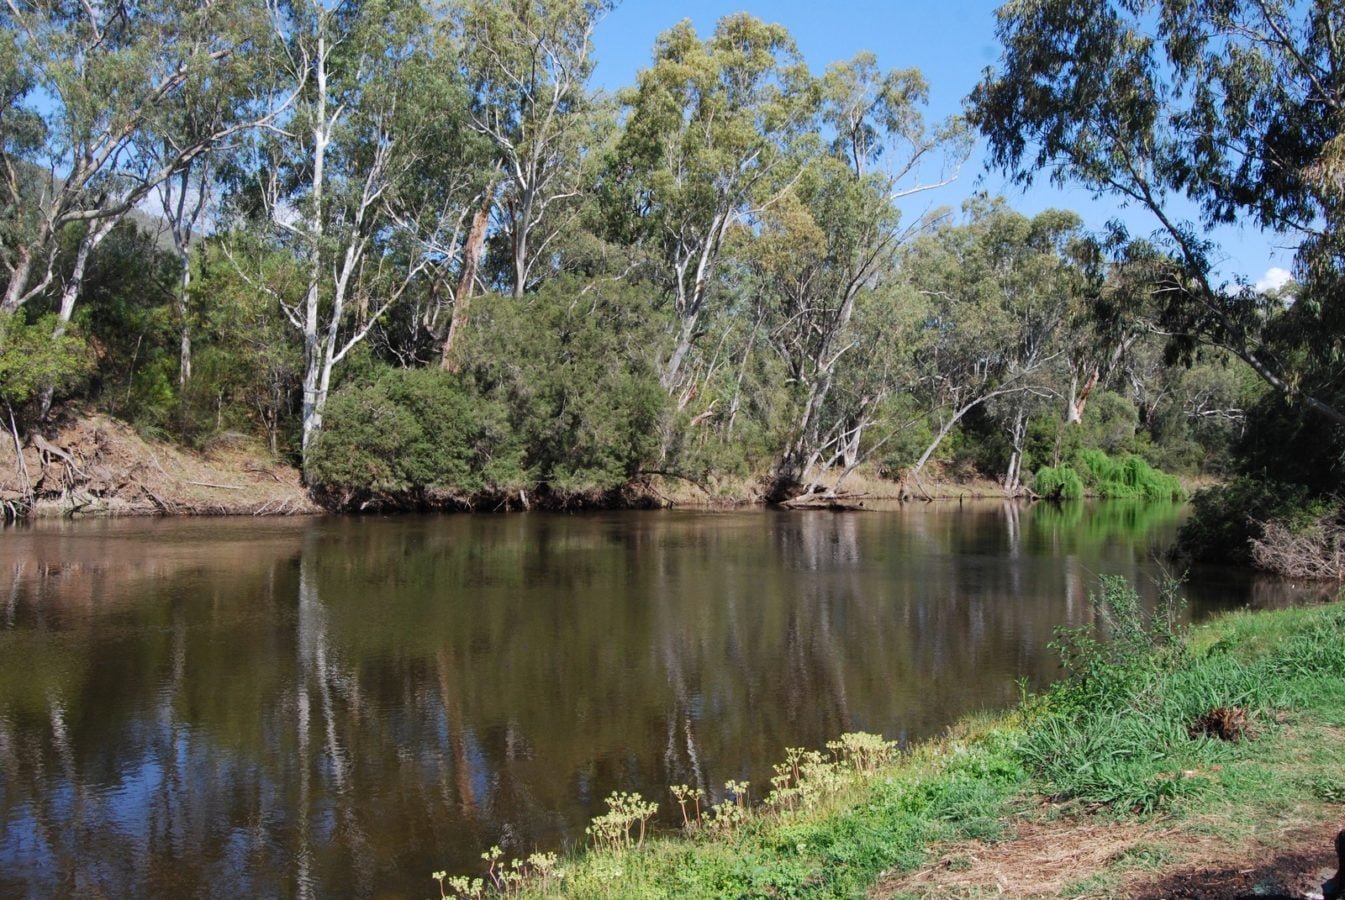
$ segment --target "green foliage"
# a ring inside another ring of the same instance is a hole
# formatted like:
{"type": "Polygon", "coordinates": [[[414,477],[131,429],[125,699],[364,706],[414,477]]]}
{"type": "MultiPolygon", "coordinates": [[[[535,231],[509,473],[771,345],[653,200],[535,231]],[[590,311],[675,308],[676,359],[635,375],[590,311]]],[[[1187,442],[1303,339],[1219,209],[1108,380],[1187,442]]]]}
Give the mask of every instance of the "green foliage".
{"type": "Polygon", "coordinates": [[[1077,472],[1069,465],[1058,467],[1044,466],[1037,471],[1034,480],[1034,491],[1043,498],[1054,500],[1080,500],[1084,494],[1084,485],[1077,472]]]}
{"type": "Polygon", "coordinates": [[[1056,467],[1044,466],[1037,471],[1034,482],[1034,491],[1044,498],[1056,500],[1074,500],[1082,498],[1087,493],[1104,499],[1133,500],[1137,499],[1170,501],[1184,499],[1185,493],[1177,478],[1154,469],[1140,457],[1132,455],[1116,461],[1099,449],[1085,449],[1077,452],[1071,464],[1056,467]]]}
{"type": "Polygon", "coordinates": [[[1045,415],[1036,416],[1030,421],[1025,439],[1024,469],[1029,470],[1033,467],[1043,465],[1058,466],[1074,457],[1082,445],[1082,430],[1064,420],[1057,412],[1051,412],[1045,415]]]}
{"type": "MultiPolygon", "coordinates": [[[[1340,121],[1326,111],[1340,104],[1342,85],[1324,86],[1316,73],[1337,70],[1345,60],[1325,12],[1310,5],[1248,4],[1220,7],[1166,0],[1147,5],[1099,0],[1029,0],[1002,6],[997,29],[1004,48],[1001,66],[988,72],[970,99],[970,116],[988,138],[990,160],[1024,183],[1040,175],[1141,204],[1163,228],[1154,241],[1134,241],[1118,225],[1109,243],[1144,289],[1130,292],[1122,304],[1131,316],[1170,336],[1169,355],[1192,361],[1200,344],[1221,346],[1251,363],[1292,418],[1312,417],[1287,433],[1303,435],[1303,451],[1330,444],[1339,449],[1345,424],[1345,309],[1340,302],[1344,237],[1337,226],[1342,199],[1340,121]],[[1297,249],[1294,269],[1304,277],[1290,295],[1219,284],[1213,274],[1219,251],[1206,225],[1245,220],[1290,238],[1297,249]],[[1184,221],[1177,202],[1194,204],[1201,222],[1184,221]],[[1297,163],[1286,168],[1275,161],[1291,158],[1297,163]]],[[[1280,429],[1260,429],[1263,440],[1283,448],[1280,429]]],[[[1247,472],[1269,478],[1271,470],[1247,472]]]]}
{"type": "Polygon", "coordinates": [[[646,311],[642,294],[612,284],[585,293],[559,279],[521,301],[499,299],[481,310],[467,354],[473,362],[461,376],[434,369],[381,370],[370,382],[354,378],[330,397],[322,431],[311,451],[309,478],[339,505],[469,505],[478,497],[516,496],[519,491],[540,491],[562,504],[577,496],[600,497],[629,483],[658,447],[659,422],[667,402],[642,348],[623,345],[646,311]]]}
{"type": "Polygon", "coordinates": [[[48,385],[63,391],[73,386],[90,369],[85,342],[77,332],[70,332],[59,338],[52,338],[56,316],[45,316],[29,324],[20,314],[10,315],[0,314],[0,402],[16,407],[26,404],[48,385]]]}
{"type": "Polygon", "coordinates": [[[435,370],[388,370],[370,385],[352,385],[333,394],[328,407],[327,423],[312,448],[309,473],[313,486],[343,506],[373,504],[404,506],[428,502],[439,493],[466,503],[475,495],[506,486],[517,473],[517,456],[510,456],[508,443],[499,439],[503,412],[471,394],[460,378],[435,370]]]}
{"type": "Polygon", "coordinates": [[[1132,455],[1117,460],[1098,449],[1086,449],[1079,452],[1076,458],[1083,484],[1098,496],[1105,499],[1182,500],[1185,493],[1176,477],[1155,470],[1142,458],[1132,455]]]}
{"type": "Polygon", "coordinates": [[[1261,536],[1260,523],[1273,519],[1293,524],[1307,521],[1322,510],[1322,503],[1312,501],[1306,487],[1246,477],[1242,477],[1225,484],[1202,489],[1193,497],[1193,514],[1179,532],[1177,548],[1180,553],[1193,559],[1204,561],[1224,560],[1245,564],[1251,562],[1251,541],[1261,536]]]}
{"type": "Polygon", "coordinates": [[[559,494],[601,494],[625,486],[658,449],[660,424],[667,411],[668,395],[659,387],[650,350],[656,344],[648,332],[657,322],[646,290],[604,281],[584,287],[569,279],[557,279],[520,301],[495,300],[482,308],[467,355],[473,388],[483,399],[505,411],[510,440],[517,443],[520,463],[512,479],[519,487],[539,485],[559,494]]]}
{"type": "Polygon", "coordinates": [[[606,800],[608,812],[595,818],[586,830],[594,842],[595,846],[615,851],[638,848],[643,845],[649,820],[657,813],[658,804],[645,801],[640,794],[619,791],[611,794],[606,800]]]}
{"type": "Polygon", "coordinates": [[[1056,643],[1066,674],[1047,696],[1028,709],[1027,733],[1020,750],[1024,765],[1047,784],[1058,797],[1149,813],[1202,786],[1181,772],[1218,759],[1227,749],[1214,740],[1194,740],[1189,729],[1196,718],[1209,709],[1238,707],[1262,712],[1270,700],[1256,674],[1235,660],[1223,659],[1212,665],[1194,666],[1179,622],[1180,602],[1174,583],[1163,585],[1155,612],[1146,618],[1139,595],[1122,577],[1103,577],[1100,592],[1091,597],[1102,627],[1061,631],[1056,643]]]}
{"type": "Polygon", "coordinates": [[[1124,454],[1133,451],[1139,418],[1135,403],[1128,398],[1111,391],[1099,391],[1093,395],[1088,404],[1086,414],[1078,427],[1080,444],[1085,447],[1096,448],[1110,455],[1124,454]]]}

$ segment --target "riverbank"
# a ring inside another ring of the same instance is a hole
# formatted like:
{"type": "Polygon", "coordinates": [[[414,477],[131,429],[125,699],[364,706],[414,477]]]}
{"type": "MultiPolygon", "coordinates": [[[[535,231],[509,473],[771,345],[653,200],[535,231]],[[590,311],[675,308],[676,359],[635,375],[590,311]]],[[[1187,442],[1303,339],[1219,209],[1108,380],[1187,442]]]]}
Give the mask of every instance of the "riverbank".
{"type": "MultiPolygon", "coordinates": [[[[288,515],[321,513],[326,509],[353,511],[384,511],[401,508],[390,502],[343,502],[341,497],[313,497],[303,484],[300,470],[275,459],[252,437],[228,434],[217,437],[200,451],[144,437],[127,424],[104,415],[70,415],[46,437],[30,434],[18,455],[12,436],[0,442],[0,504],[26,504],[31,498],[31,517],[175,515],[288,515]]],[[[426,496],[410,507],[483,511],[611,509],[668,507],[723,508],[764,505],[764,477],[725,477],[702,482],[663,473],[640,476],[621,490],[595,494],[528,494],[486,497],[426,496]]],[[[908,483],[886,479],[864,469],[848,475],[843,488],[853,503],[1008,498],[1000,484],[978,476],[950,478],[934,467],[924,478],[908,483]]]]}
{"type": "Polygon", "coordinates": [[[621,798],[590,829],[596,848],[563,863],[542,856],[510,866],[500,856],[481,880],[442,881],[446,897],[487,891],[492,880],[508,892],[532,896],[608,897],[869,896],[1222,896],[1315,890],[1335,865],[1330,841],[1345,818],[1345,605],[1224,616],[1181,638],[1161,619],[1145,621],[1118,582],[1102,591],[1114,631],[1105,647],[1080,634],[1068,645],[1069,677],[1005,717],[964,721],[941,739],[902,753],[875,738],[850,735],[820,754],[791,750],[770,787],[730,785],[712,797],[621,798]],[[686,810],[686,835],[642,840],[647,801],[686,810]]]}
{"type": "Polygon", "coordinates": [[[285,515],[314,514],[322,511],[303,487],[298,469],[275,461],[253,439],[240,435],[221,435],[199,453],[166,442],[147,440],[124,423],[106,416],[94,415],[67,419],[47,439],[33,433],[18,455],[12,437],[0,442],[0,502],[25,503],[31,498],[31,517],[52,517],[164,515],[285,515]]]}
{"type": "MultiPolygon", "coordinates": [[[[473,496],[423,490],[396,496],[309,492],[298,468],[276,459],[254,438],[239,434],[220,434],[200,450],[147,438],[125,423],[100,414],[70,415],[47,437],[32,433],[17,454],[13,436],[0,442],[0,504],[30,504],[33,517],[157,515],[292,515],[324,512],[594,510],[689,507],[720,509],[767,505],[767,475],[725,476],[700,480],[668,473],[643,473],[616,490],[591,492],[522,491],[473,496]]],[[[814,496],[822,502],[799,502],[798,507],[860,509],[868,505],[941,500],[1025,499],[1022,492],[1009,493],[1000,483],[973,472],[950,472],[934,461],[919,478],[891,479],[864,465],[847,475],[835,497],[825,491],[814,496]]],[[[822,485],[828,491],[836,489],[838,470],[823,477],[822,485]]],[[[1184,484],[1188,493],[1205,482],[1184,484]]]]}

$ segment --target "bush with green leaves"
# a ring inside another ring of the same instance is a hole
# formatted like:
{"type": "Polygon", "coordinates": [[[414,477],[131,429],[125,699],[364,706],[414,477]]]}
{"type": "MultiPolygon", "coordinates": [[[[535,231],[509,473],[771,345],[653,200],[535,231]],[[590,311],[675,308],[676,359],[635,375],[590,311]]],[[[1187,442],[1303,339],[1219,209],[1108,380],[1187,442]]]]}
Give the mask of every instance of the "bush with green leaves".
{"type": "Polygon", "coordinates": [[[517,498],[520,492],[540,494],[539,501],[564,506],[576,500],[599,500],[629,484],[657,451],[668,398],[656,379],[648,347],[626,342],[647,309],[645,296],[615,284],[590,290],[559,280],[524,298],[482,298],[464,356],[471,362],[461,375],[434,369],[372,368],[347,382],[328,400],[322,430],[311,450],[307,479],[339,507],[469,506],[485,498],[517,498]]]}
{"type": "Polygon", "coordinates": [[[1086,487],[1099,497],[1109,499],[1182,500],[1185,495],[1178,478],[1155,469],[1139,456],[1130,455],[1116,460],[1099,449],[1084,449],[1077,454],[1075,465],[1086,487]]]}
{"type": "Polygon", "coordinates": [[[460,377],[434,369],[388,369],[370,384],[352,384],[334,393],[327,404],[324,426],[313,446],[307,476],[311,485],[339,506],[382,506],[405,507],[455,500],[465,505],[475,496],[525,482],[516,444],[509,439],[501,410],[475,396],[460,377]]]}
{"type": "Polygon", "coordinates": [[[1084,485],[1077,472],[1069,465],[1059,467],[1044,466],[1037,471],[1034,480],[1034,491],[1043,498],[1051,500],[1077,500],[1084,496],[1084,485]]]}
{"type": "Polygon", "coordinates": [[[16,409],[32,400],[48,385],[61,391],[75,384],[89,369],[85,342],[79,334],[70,332],[59,338],[53,338],[55,316],[45,316],[30,324],[19,314],[10,315],[0,314],[0,401],[18,414],[16,409]]]}
{"type": "Polygon", "coordinates": [[[1200,561],[1227,561],[1247,565],[1251,564],[1251,542],[1262,535],[1260,523],[1273,519],[1291,524],[1304,523],[1325,511],[1325,501],[1312,501],[1307,487],[1241,476],[1231,482],[1199,490],[1192,499],[1193,514],[1179,531],[1176,549],[1179,554],[1200,561]]]}
{"type": "Polygon", "coordinates": [[[475,306],[473,325],[464,354],[474,394],[504,413],[512,442],[516,440],[524,478],[538,488],[557,496],[600,495],[625,487],[659,451],[661,425],[669,414],[669,398],[656,377],[657,317],[648,289],[612,281],[586,285],[561,277],[521,299],[485,298],[475,306]]]}

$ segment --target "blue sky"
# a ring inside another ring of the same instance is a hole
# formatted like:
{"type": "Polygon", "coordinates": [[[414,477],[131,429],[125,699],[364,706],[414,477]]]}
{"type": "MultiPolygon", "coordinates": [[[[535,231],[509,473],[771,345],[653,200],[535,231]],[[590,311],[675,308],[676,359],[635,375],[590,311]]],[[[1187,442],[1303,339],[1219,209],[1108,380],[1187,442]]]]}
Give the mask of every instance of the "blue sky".
{"type": "MultiPolygon", "coordinates": [[[[901,3],[879,0],[831,0],[825,3],[802,0],[685,0],[676,4],[651,0],[625,0],[598,27],[595,42],[597,56],[596,85],[611,90],[633,83],[636,70],[649,64],[655,36],[681,19],[690,18],[702,35],[710,33],[719,17],[746,9],[758,17],[787,26],[813,71],[820,72],[832,61],[849,58],[864,49],[876,53],[882,68],[920,68],[931,88],[927,118],[938,119],[960,110],[962,98],[974,87],[986,66],[995,64],[999,51],[994,32],[996,3],[954,1],[901,3]]],[[[922,198],[953,206],[976,190],[1005,195],[1013,207],[1029,215],[1051,207],[1075,209],[1092,229],[1119,215],[1134,234],[1148,234],[1156,224],[1138,210],[1120,210],[1112,197],[1095,200],[1083,191],[1061,191],[1040,183],[1025,193],[996,172],[986,172],[979,147],[956,183],[922,198]]],[[[1224,252],[1220,273],[1225,279],[1242,276],[1256,282],[1272,267],[1289,268],[1293,255],[1283,239],[1248,228],[1220,228],[1214,235],[1224,252]]]]}

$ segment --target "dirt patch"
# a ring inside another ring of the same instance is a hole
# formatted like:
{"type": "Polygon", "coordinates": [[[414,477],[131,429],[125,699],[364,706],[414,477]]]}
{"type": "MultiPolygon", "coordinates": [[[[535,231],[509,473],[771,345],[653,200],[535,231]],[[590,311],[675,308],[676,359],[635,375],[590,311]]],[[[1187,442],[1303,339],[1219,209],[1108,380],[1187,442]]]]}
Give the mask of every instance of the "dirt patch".
{"type": "Polygon", "coordinates": [[[1341,823],[1332,821],[1303,826],[1274,837],[1272,843],[1254,842],[1234,854],[1228,854],[1199,866],[1166,873],[1156,878],[1131,884],[1126,894],[1141,900],[1167,900],[1171,898],[1201,898],[1205,900],[1230,900],[1249,897],[1320,897],[1323,882],[1335,873],[1336,861],[1333,842],[1341,823]]]}
{"type": "Polygon", "coordinates": [[[1112,823],[1083,823],[1074,819],[1051,822],[1019,822],[1009,839],[992,843],[969,841],[943,846],[938,861],[922,870],[880,882],[870,894],[873,899],[907,895],[931,897],[966,896],[1053,897],[1075,884],[1102,870],[1156,837],[1154,828],[1145,825],[1112,823]]]}
{"type": "Polygon", "coordinates": [[[19,503],[31,498],[31,515],[288,515],[320,512],[303,486],[297,469],[271,460],[255,442],[243,436],[227,436],[214,442],[204,453],[195,453],[164,443],[145,440],[126,424],[103,416],[87,416],[69,420],[45,436],[33,432],[16,455],[12,436],[0,441],[0,502],[19,503]]]}
{"type": "Polygon", "coordinates": [[[911,897],[1121,897],[1160,900],[1167,898],[1203,898],[1209,900],[1255,897],[1319,898],[1322,882],[1333,874],[1337,863],[1332,842],[1342,823],[1333,820],[1301,824],[1232,846],[1225,837],[1203,831],[1197,823],[1098,823],[1068,819],[1051,822],[1020,821],[1009,839],[992,843],[969,841],[941,846],[938,861],[920,870],[881,881],[870,893],[871,898],[911,897]]]}

